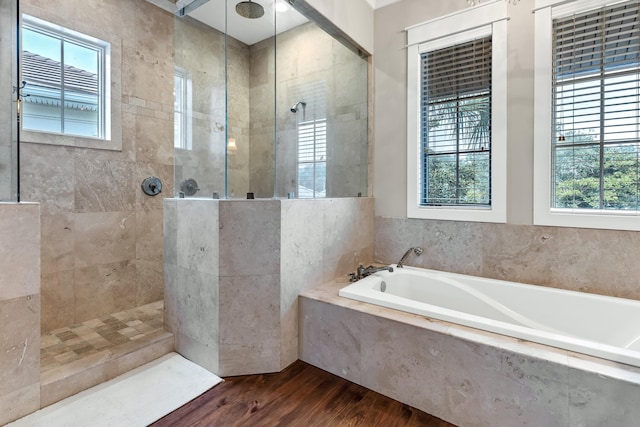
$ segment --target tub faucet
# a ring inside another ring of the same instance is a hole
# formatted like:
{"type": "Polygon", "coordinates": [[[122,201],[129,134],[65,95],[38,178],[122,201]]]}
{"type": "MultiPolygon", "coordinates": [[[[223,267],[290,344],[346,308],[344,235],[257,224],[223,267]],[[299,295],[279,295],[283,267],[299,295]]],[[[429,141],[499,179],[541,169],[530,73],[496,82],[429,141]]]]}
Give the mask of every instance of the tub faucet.
{"type": "Polygon", "coordinates": [[[351,283],[357,281],[374,273],[381,271],[386,271],[393,272],[393,267],[389,266],[379,267],[375,267],[372,265],[365,267],[361,263],[358,267],[355,273],[349,273],[351,283]]]}
{"type": "Polygon", "coordinates": [[[423,249],[420,247],[412,247],[407,250],[404,254],[401,259],[397,264],[398,269],[399,268],[403,268],[404,264],[404,263],[409,256],[410,256],[412,252],[417,256],[419,256],[423,253],[423,249]]]}

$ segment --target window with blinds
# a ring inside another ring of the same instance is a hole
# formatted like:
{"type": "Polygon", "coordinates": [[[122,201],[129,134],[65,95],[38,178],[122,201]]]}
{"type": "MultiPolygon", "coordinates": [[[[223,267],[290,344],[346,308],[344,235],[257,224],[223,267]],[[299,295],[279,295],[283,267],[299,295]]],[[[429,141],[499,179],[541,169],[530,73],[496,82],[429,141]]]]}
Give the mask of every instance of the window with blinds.
{"type": "Polygon", "coordinates": [[[421,95],[420,110],[422,152],[420,185],[421,185],[421,206],[491,206],[491,86],[492,64],[492,40],[489,36],[421,54],[421,95]]]}
{"type": "Polygon", "coordinates": [[[187,73],[182,69],[176,68],[174,72],[174,147],[177,148],[186,150],[191,149],[191,142],[188,136],[187,111],[188,87],[188,82],[187,73]]]}
{"type": "Polygon", "coordinates": [[[553,34],[552,161],[551,204],[553,208],[566,208],[612,210],[638,210],[640,206],[639,196],[640,186],[640,66],[639,58],[640,34],[638,27],[639,1],[631,1],[553,20],[553,34]]]}
{"type": "Polygon", "coordinates": [[[303,198],[319,198],[326,197],[326,167],[327,149],[326,145],[327,135],[327,123],[326,119],[319,119],[300,122],[298,128],[298,197],[303,198]]]}

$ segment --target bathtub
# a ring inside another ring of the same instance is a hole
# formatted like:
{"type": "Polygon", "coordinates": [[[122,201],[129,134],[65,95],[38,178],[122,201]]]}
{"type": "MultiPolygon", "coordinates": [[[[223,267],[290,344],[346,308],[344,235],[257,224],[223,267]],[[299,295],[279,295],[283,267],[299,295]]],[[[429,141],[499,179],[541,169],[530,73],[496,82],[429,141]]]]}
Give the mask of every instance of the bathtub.
{"type": "Polygon", "coordinates": [[[640,367],[640,301],[584,293],[411,267],[398,268],[394,265],[394,272],[383,271],[367,277],[339,290],[339,296],[492,332],[640,367]]]}

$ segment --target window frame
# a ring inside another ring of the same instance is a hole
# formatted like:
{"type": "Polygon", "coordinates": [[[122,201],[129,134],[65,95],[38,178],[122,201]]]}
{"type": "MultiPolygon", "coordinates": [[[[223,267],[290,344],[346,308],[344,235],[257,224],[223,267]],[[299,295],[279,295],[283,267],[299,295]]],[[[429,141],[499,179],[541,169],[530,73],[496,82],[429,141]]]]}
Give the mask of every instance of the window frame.
{"type": "Polygon", "coordinates": [[[42,28],[46,32],[51,32],[59,34],[63,37],[75,42],[79,40],[85,43],[102,43],[106,47],[102,65],[104,72],[104,80],[98,84],[104,89],[101,96],[104,106],[103,125],[103,133],[101,137],[96,137],[57,133],[37,130],[21,129],[21,141],[30,143],[122,151],[122,75],[120,67],[122,55],[121,46],[123,41],[115,35],[97,28],[89,28],[83,25],[79,28],[74,22],[54,22],[48,16],[46,20],[36,16],[25,13],[21,15],[20,27],[21,31],[25,22],[29,25],[42,28]]]}
{"type": "Polygon", "coordinates": [[[297,125],[296,170],[296,196],[300,198],[326,198],[326,192],[327,186],[326,178],[327,156],[327,118],[320,118],[300,121],[297,125]],[[300,194],[300,165],[310,165],[313,169],[313,180],[312,197],[307,197],[300,194]],[[324,164],[325,169],[324,188],[324,195],[318,195],[317,190],[317,170],[319,164],[324,164]],[[302,147],[312,147],[313,153],[313,160],[309,161],[303,161],[299,158],[303,155],[302,147]],[[313,134],[311,143],[302,144],[302,136],[306,135],[309,128],[311,129],[313,134]],[[324,160],[319,160],[317,152],[319,150],[324,153],[324,160]],[[319,133],[322,137],[318,138],[319,133]]]}
{"type": "Polygon", "coordinates": [[[175,85],[175,78],[181,79],[181,102],[176,110],[176,104],[174,98],[174,108],[173,112],[174,116],[174,127],[175,125],[175,115],[180,113],[180,123],[181,129],[179,141],[175,141],[175,131],[174,134],[174,148],[184,150],[192,150],[192,95],[192,79],[190,73],[186,70],[180,67],[176,67],[174,71],[174,91],[178,91],[175,85]]]}
{"type": "Polygon", "coordinates": [[[407,70],[408,74],[407,89],[407,217],[412,218],[501,223],[506,223],[506,184],[507,144],[506,140],[507,108],[507,8],[504,0],[495,0],[407,28],[407,70]],[[422,162],[420,133],[421,75],[421,54],[427,51],[440,49],[486,36],[492,35],[491,146],[491,205],[486,207],[472,206],[424,206],[420,205],[422,190],[420,182],[420,170],[422,162]]]}
{"type": "Polygon", "coordinates": [[[568,208],[552,208],[553,190],[552,139],[553,68],[552,64],[553,40],[553,20],[619,3],[621,0],[536,0],[534,11],[534,35],[535,39],[534,58],[535,67],[534,80],[534,225],[605,229],[624,230],[640,230],[640,211],[568,208]]]}

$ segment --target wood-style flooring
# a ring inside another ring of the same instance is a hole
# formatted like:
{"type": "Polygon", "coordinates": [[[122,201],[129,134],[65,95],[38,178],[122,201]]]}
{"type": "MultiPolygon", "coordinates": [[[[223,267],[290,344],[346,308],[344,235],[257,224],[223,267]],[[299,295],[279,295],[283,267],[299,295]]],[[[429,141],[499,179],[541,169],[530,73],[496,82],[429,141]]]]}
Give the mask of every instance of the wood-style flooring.
{"type": "Polygon", "coordinates": [[[151,425],[156,427],[201,426],[290,426],[294,427],[363,426],[385,426],[456,427],[449,423],[300,361],[297,361],[281,373],[232,377],[158,421],[151,425]]]}

